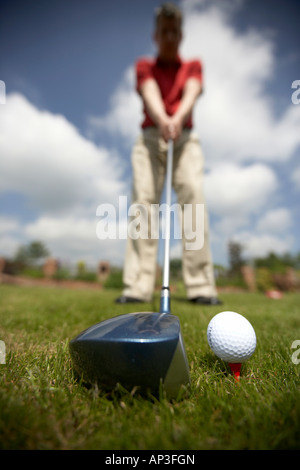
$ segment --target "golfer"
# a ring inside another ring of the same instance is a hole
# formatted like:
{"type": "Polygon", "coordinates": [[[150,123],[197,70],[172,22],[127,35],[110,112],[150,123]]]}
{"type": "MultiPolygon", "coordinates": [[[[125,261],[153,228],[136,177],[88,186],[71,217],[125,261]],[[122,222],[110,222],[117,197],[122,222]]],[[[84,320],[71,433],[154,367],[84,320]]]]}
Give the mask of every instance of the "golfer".
{"type": "MultiPolygon", "coordinates": [[[[163,188],[166,168],[167,144],[169,139],[174,139],[174,154],[172,183],[177,194],[178,202],[183,211],[186,204],[194,208],[197,204],[204,205],[203,186],[203,171],[204,161],[199,139],[193,130],[192,111],[197,99],[202,91],[202,68],[199,60],[183,61],[179,54],[179,48],[182,37],[182,12],[175,6],[168,2],[156,10],[154,38],[157,48],[157,57],[153,59],[142,58],[136,62],[136,86],[144,107],[144,116],[141,133],[132,149],[133,189],[133,203],[140,204],[147,208],[147,218],[144,222],[148,224],[151,204],[159,204],[163,188]]],[[[124,288],[122,295],[116,299],[116,303],[145,302],[151,301],[155,285],[158,239],[150,236],[136,239],[128,236],[123,276],[124,288]]],[[[182,245],[183,249],[182,272],[188,300],[198,304],[215,305],[221,303],[217,296],[208,233],[208,218],[204,207],[204,236],[204,245],[199,249],[185,249],[191,241],[186,235],[186,227],[182,227],[182,245]]],[[[196,213],[193,209],[192,214],[196,213]]]]}

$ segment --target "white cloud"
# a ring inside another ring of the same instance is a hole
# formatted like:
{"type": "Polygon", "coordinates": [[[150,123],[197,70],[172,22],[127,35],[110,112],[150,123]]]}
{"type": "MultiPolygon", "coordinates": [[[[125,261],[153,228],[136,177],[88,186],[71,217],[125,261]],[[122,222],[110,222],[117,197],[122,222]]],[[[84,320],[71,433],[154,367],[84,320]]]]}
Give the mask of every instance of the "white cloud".
{"type": "Polygon", "coordinates": [[[92,142],[81,136],[77,129],[61,115],[54,115],[49,112],[39,110],[19,94],[8,95],[6,104],[0,115],[0,192],[12,191],[20,193],[28,199],[32,205],[46,213],[52,213],[72,211],[76,210],[85,213],[94,213],[98,204],[104,201],[110,202],[115,199],[115,194],[120,194],[126,189],[122,180],[122,166],[120,158],[115,155],[111,155],[107,149],[98,147],[92,142]]]}
{"type": "Polygon", "coordinates": [[[256,227],[259,232],[277,233],[287,232],[290,228],[292,224],[292,216],[290,210],[286,208],[277,208],[267,212],[266,214],[263,214],[257,223],[256,227]]]}
{"type": "Polygon", "coordinates": [[[36,220],[22,225],[14,218],[0,217],[1,247],[1,254],[13,257],[18,246],[34,239],[42,240],[53,255],[74,260],[85,256],[90,262],[96,262],[105,257],[115,260],[121,257],[122,241],[117,247],[117,242],[101,244],[96,235],[96,210],[99,204],[106,203],[117,205],[119,195],[128,194],[128,189],[123,179],[123,164],[120,156],[96,145],[82,136],[74,126],[64,117],[39,110],[20,94],[10,94],[7,98],[5,107],[1,107],[0,122],[0,193],[4,197],[7,192],[20,194],[38,213],[36,220]]]}
{"type": "Polygon", "coordinates": [[[108,112],[105,116],[91,116],[88,118],[89,132],[92,134],[100,130],[104,130],[108,131],[112,134],[120,134],[128,144],[132,145],[137,136],[142,118],[142,106],[141,101],[135,90],[134,66],[130,66],[124,73],[123,77],[118,87],[110,98],[110,108],[108,112]]]}
{"type": "Polygon", "coordinates": [[[299,191],[300,189],[300,166],[296,168],[291,176],[291,179],[294,184],[296,189],[299,191]]]}
{"type": "MultiPolygon", "coordinates": [[[[268,210],[260,215],[256,223],[252,223],[251,229],[243,229],[243,226],[236,227],[236,231],[223,231],[223,237],[217,238],[216,242],[221,243],[224,237],[227,245],[229,240],[233,240],[240,243],[243,247],[243,255],[247,258],[263,257],[268,255],[271,251],[280,254],[289,253],[293,252],[295,238],[290,234],[290,229],[292,225],[292,215],[289,209],[283,207],[268,210]]],[[[245,223],[244,228],[251,224],[245,223]]]]}
{"type": "Polygon", "coordinates": [[[0,234],[4,234],[7,233],[12,232],[20,228],[19,223],[16,219],[10,217],[4,216],[0,216],[0,234]]]}
{"type": "Polygon", "coordinates": [[[233,164],[223,164],[211,170],[205,177],[205,191],[208,206],[211,212],[217,215],[226,217],[243,217],[252,213],[256,213],[263,207],[277,187],[278,183],[275,173],[266,165],[258,163],[250,166],[243,167],[233,164]]]}
{"type": "Polygon", "coordinates": [[[42,217],[34,222],[28,224],[24,227],[24,231],[30,240],[36,239],[43,240],[50,251],[57,257],[63,260],[72,260],[73,262],[79,259],[84,259],[90,266],[96,266],[100,260],[107,259],[116,263],[123,258],[125,248],[124,240],[121,241],[108,239],[104,240],[98,240],[96,233],[96,228],[97,222],[96,217],[93,219],[73,216],[75,215],[71,215],[63,218],[55,217],[42,217]]]}
{"type": "Polygon", "coordinates": [[[20,240],[17,232],[16,235],[7,233],[8,234],[1,234],[0,237],[0,256],[6,258],[12,257],[12,256],[16,254],[17,250],[20,245],[20,240]]]}
{"type": "Polygon", "coordinates": [[[220,218],[220,220],[214,223],[210,238],[213,247],[213,251],[218,260],[222,260],[222,263],[227,264],[228,246],[229,241],[235,241],[241,244],[243,248],[243,255],[246,259],[267,256],[271,251],[280,254],[289,253],[293,253],[295,248],[295,239],[291,233],[291,229],[293,225],[292,212],[288,209],[282,207],[259,212],[257,220],[255,224],[255,218],[246,214],[234,215],[220,218]]]}
{"type": "Polygon", "coordinates": [[[251,231],[245,231],[235,235],[234,240],[239,242],[244,248],[243,254],[247,257],[263,257],[267,256],[270,252],[274,252],[279,254],[290,253],[293,245],[294,241],[292,236],[287,234],[283,237],[269,234],[256,234],[251,231]]]}
{"type": "Polygon", "coordinates": [[[4,256],[15,254],[20,243],[20,239],[19,237],[22,232],[22,228],[19,223],[17,219],[11,217],[5,216],[0,216],[0,256],[4,256]]]}
{"type": "Polygon", "coordinates": [[[245,33],[237,33],[229,22],[228,17],[222,9],[213,7],[200,12],[196,9],[188,10],[185,23],[186,33],[182,48],[183,56],[188,57],[196,57],[202,60],[204,68],[204,93],[198,102],[195,111],[195,126],[205,145],[208,165],[226,159],[233,161],[263,160],[268,161],[285,161],[292,157],[294,151],[300,144],[300,107],[289,105],[284,113],[277,119],[274,112],[275,103],[268,94],[268,83],[272,79],[276,64],[273,43],[262,34],[252,29],[245,33]]]}

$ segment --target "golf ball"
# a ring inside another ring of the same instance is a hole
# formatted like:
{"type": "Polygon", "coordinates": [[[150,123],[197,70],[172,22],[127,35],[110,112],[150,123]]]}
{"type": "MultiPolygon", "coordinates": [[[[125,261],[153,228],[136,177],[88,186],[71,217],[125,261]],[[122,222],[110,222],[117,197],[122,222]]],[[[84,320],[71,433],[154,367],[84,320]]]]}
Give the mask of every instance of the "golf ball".
{"type": "Polygon", "coordinates": [[[214,316],[209,323],[207,330],[207,337],[209,345],[214,353],[221,359],[230,363],[241,363],[247,360],[254,353],[256,346],[256,334],[250,322],[244,317],[236,312],[228,311],[224,311],[214,316]]]}

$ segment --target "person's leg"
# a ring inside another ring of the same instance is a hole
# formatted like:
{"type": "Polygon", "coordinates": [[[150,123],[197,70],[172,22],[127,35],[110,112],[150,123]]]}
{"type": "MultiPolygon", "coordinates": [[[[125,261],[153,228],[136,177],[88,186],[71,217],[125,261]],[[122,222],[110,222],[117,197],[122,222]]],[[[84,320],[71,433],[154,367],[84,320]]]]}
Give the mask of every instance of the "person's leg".
{"type": "Polygon", "coordinates": [[[214,274],[209,241],[209,226],[208,215],[206,209],[203,188],[203,172],[204,160],[200,143],[195,133],[188,131],[183,131],[182,137],[175,147],[174,172],[174,187],[178,196],[178,201],[182,209],[183,274],[183,277],[186,288],[187,296],[190,299],[201,297],[208,298],[215,298],[217,294],[215,285],[214,274]],[[189,206],[185,209],[189,212],[184,215],[184,204],[189,206]]]}
{"type": "MultiPolygon", "coordinates": [[[[158,238],[159,234],[158,230],[158,226],[151,225],[151,206],[153,210],[153,204],[159,204],[165,176],[165,150],[158,137],[158,132],[154,129],[149,129],[139,138],[133,149],[132,156],[133,182],[133,192],[132,203],[136,206],[131,206],[134,213],[139,206],[139,213],[135,218],[134,215],[129,220],[129,231],[131,225],[134,230],[137,227],[135,222],[140,221],[141,238],[133,238],[134,233],[129,233],[127,241],[123,278],[124,285],[123,296],[131,298],[136,298],[145,301],[150,301],[152,297],[155,285],[158,238]]],[[[154,215],[152,211],[152,220],[156,221],[154,215]]]]}

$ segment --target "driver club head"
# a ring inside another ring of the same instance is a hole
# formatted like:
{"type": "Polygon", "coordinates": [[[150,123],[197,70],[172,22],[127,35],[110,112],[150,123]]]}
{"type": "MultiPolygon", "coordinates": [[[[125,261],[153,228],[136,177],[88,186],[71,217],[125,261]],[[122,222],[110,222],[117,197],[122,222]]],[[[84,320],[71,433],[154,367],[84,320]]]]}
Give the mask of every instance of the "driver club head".
{"type": "Polygon", "coordinates": [[[166,228],[163,285],[162,284],[160,313],[154,312],[139,312],[120,315],[104,321],[93,326],[84,331],[71,341],[69,346],[74,368],[84,381],[97,385],[103,389],[113,389],[118,383],[128,390],[138,387],[142,391],[149,391],[155,395],[159,393],[161,385],[169,398],[176,398],[180,389],[183,385],[188,385],[190,381],[189,368],[183,340],[181,335],[179,319],[170,313],[169,266],[170,230],[170,213],[173,157],[173,140],[169,139],[168,145],[166,177],[166,228]]]}
{"type": "Polygon", "coordinates": [[[145,312],[136,312],[117,316],[94,325],[84,331],[70,341],[69,348],[75,371],[80,375],[85,382],[96,384],[103,390],[113,389],[118,383],[130,391],[135,387],[144,392],[149,392],[156,396],[160,389],[161,383],[168,398],[176,398],[180,389],[183,385],[188,385],[190,381],[189,368],[183,340],[181,335],[179,318],[169,313],[145,312]]]}

